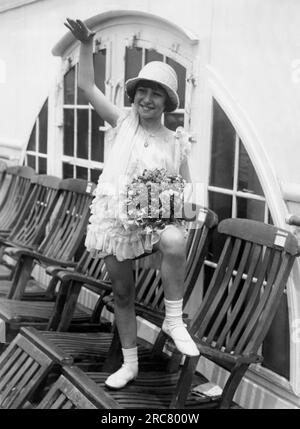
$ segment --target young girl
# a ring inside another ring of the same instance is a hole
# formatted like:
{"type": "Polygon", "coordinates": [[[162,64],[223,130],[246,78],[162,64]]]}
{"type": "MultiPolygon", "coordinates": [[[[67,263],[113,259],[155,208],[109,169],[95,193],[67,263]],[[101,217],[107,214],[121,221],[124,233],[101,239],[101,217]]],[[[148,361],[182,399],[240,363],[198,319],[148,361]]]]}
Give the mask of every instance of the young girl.
{"type": "MultiPolygon", "coordinates": [[[[175,133],[162,125],[162,116],[164,112],[170,112],[178,108],[177,79],[175,71],[167,64],[160,62],[151,62],[144,66],[137,77],[129,80],[125,83],[126,91],[132,103],[131,109],[126,113],[110,102],[95,84],[93,62],[93,34],[82,21],[67,19],[66,26],[81,43],[79,63],[79,85],[99,115],[111,125],[110,136],[111,149],[97,187],[91,209],[91,215],[86,238],[86,246],[89,251],[99,252],[103,255],[113,287],[115,319],[121,342],[124,363],[120,369],[107,378],[106,385],[111,388],[118,389],[123,387],[138,375],[138,362],[136,341],[137,337],[137,327],[134,303],[135,299],[135,290],[132,266],[132,260],[145,253],[145,240],[139,229],[125,228],[122,216],[117,209],[120,177],[132,178],[135,174],[140,174],[146,169],[164,169],[173,174],[180,174],[190,184],[190,176],[186,157],[188,144],[185,134],[179,131],[175,133]]],[[[174,341],[179,351],[190,356],[199,354],[197,347],[188,333],[182,319],[182,302],[185,271],[185,239],[183,229],[171,224],[153,236],[151,244],[153,251],[159,250],[161,257],[161,270],[165,299],[165,318],[162,328],[174,341]]]]}

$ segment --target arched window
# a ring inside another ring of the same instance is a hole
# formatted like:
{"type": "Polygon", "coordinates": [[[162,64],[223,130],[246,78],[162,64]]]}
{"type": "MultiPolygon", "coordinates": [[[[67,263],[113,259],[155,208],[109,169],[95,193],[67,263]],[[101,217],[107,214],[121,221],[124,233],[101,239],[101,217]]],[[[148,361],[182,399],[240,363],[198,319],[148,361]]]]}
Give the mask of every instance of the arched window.
{"type": "MultiPolygon", "coordinates": [[[[118,17],[106,19],[102,18],[103,22],[95,24],[95,29],[99,28],[94,38],[93,52],[96,84],[106,95],[110,101],[122,108],[126,109],[130,107],[130,103],[124,89],[124,84],[126,80],[137,75],[142,66],[151,61],[156,60],[165,62],[173,66],[177,73],[179,81],[179,89],[180,105],[176,112],[164,114],[164,124],[174,131],[180,124],[189,127],[190,111],[190,102],[193,85],[188,77],[192,74],[193,64],[191,54],[195,40],[191,41],[184,33],[180,34],[177,28],[148,16],[135,16],[119,13],[118,17]]],[[[77,43],[59,54],[63,56],[62,79],[58,86],[59,90],[56,101],[61,102],[61,116],[60,129],[55,140],[56,152],[60,159],[60,166],[51,170],[64,178],[71,177],[82,178],[96,182],[102,170],[106,154],[106,132],[109,124],[103,122],[88,103],[78,85],[78,68],[79,44],[77,43]]]]}
{"type": "Polygon", "coordinates": [[[48,142],[48,98],[44,104],[34,124],[33,128],[31,132],[26,151],[24,160],[24,164],[31,167],[39,174],[47,174],[47,164],[48,142]]]}
{"type": "MultiPolygon", "coordinates": [[[[226,114],[219,104],[214,99],[213,109],[210,175],[209,179],[208,194],[209,205],[218,215],[220,220],[231,217],[245,218],[252,219],[268,223],[273,223],[258,176],[243,143],[226,114]]],[[[263,345],[262,352],[264,357],[263,366],[289,379],[289,326],[286,293],[279,309],[263,345]]],[[[206,269],[205,282],[207,283],[211,277],[223,243],[221,235],[214,235],[210,250],[210,260],[206,269]]]]}

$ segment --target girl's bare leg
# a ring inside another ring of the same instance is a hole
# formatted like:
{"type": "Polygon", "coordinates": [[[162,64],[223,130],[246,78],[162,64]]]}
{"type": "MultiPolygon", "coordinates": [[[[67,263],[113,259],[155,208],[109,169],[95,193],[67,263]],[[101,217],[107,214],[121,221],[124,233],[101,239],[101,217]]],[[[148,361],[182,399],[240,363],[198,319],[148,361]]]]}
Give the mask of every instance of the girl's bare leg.
{"type": "Polygon", "coordinates": [[[138,372],[138,362],[136,341],[137,339],[137,325],[134,305],[135,299],[135,289],[132,266],[132,261],[128,260],[120,262],[114,256],[110,255],[105,258],[106,265],[112,284],[114,296],[114,309],[115,319],[121,343],[124,363],[120,369],[108,377],[105,383],[109,388],[115,389],[119,389],[123,387],[130,381],[136,377],[138,372]]]}
{"type": "Polygon", "coordinates": [[[111,280],[114,297],[114,305],[115,319],[118,330],[121,343],[123,348],[136,347],[137,327],[134,303],[135,299],[135,288],[133,275],[132,262],[131,260],[126,260],[121,262],[117,260],[115,256],[110,255],[105,258],[105,263],[111,280]]]}
{"type": "Polygon", "coordinates": [[[199,350],[187,331],[182,319],[182,310],[185,272],[186,258],[186,242],[183,231],[173,226],[169,226],[166,230],[162,232],[158,247],[162,254],[161,273],[164,290],[165,300],[165,308],[166,314],[164,322],[162,326],[163,331],[172,337],[178,350],[184,354],[192,356],[199,355],[199,350]]]}
{"type": "Polygon", "coordinates": [[[186,253],[186,242],[183,231],[182,231],[174,226],[169,226],[166,230],[162,232],[158,247],[162,254],[161,273],[164,290],[164,295],[167,300],[180,300],[183,296],[184,281],[185,275],[186,253]]]}

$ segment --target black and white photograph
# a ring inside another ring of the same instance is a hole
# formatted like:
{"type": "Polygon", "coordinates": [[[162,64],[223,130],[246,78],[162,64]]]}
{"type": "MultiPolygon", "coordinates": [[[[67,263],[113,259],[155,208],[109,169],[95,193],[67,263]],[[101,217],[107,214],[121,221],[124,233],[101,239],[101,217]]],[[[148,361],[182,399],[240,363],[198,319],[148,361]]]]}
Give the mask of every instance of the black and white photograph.
{"type": "Polygon", "coordinates": [[[141,424],[201,424],[205,410],[300,410],[300,167],[300,0],[0,0],[0,410],[98,410],[94,424],[121,424],[131,427],[141,424]]]}

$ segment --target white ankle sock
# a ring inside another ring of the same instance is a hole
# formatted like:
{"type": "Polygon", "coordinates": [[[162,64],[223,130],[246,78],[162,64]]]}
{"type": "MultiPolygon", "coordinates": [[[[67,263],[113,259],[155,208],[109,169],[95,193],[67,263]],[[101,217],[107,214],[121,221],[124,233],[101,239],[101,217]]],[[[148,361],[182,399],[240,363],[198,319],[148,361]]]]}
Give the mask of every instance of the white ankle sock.
{"type": "Polygon", "coordinates": [[[122,348],[122,351],[124,363],[122,364],[126,365],[125,364],[134,368],[137,367],[138,367],[138,351],[137,347],[132,348],[126,349],[122,348]]]}
{"type": "Polygon", "coordinates": [[[165,318],[162,326],[162,330],[172,338],[177,348],[181,353],[191,356],[195,356],[199,355],[199,351],[196,345],[188,332],[182,319],[182,311],[183,299],[172,301],[164,299],[165,305],[165,318]]]}
{"type": "Polygon", "coordinates": [[[169,327],[181,326],[185,326],[184,325],[182,318],[182,313],[183,299],[173,301],[164,299],[165,307],[165,320],[169,327]]]}
{"type": "Polygon", "coordinates": [[[137,377],[138,371],[138,360],[137,347],[126,349],[122,348],[124,362],[119,370],[109,376],[105,382],[106,386],[112,389],[120,389],[126,386],[128,382],[132,380],[137,377]]]}

